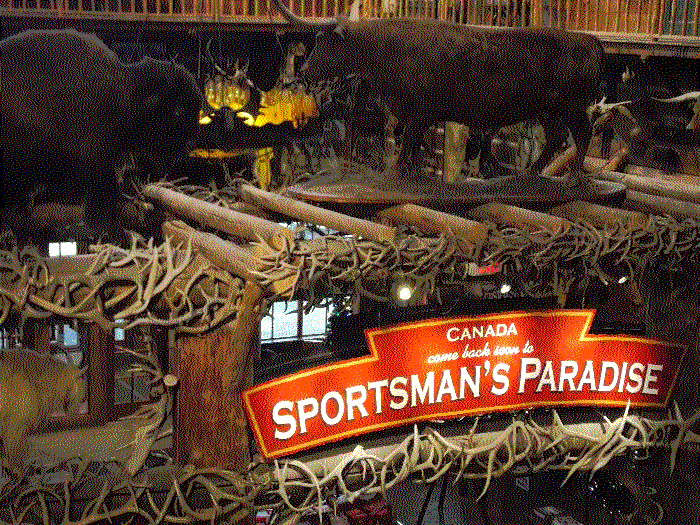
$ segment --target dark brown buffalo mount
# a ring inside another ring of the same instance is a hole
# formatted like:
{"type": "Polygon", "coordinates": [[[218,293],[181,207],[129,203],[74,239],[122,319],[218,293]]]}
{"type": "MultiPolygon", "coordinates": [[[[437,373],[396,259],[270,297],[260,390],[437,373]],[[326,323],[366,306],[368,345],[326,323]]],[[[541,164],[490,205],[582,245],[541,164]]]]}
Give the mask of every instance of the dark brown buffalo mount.
{"type": "Polygon", "coordinates": [[[12,229],[20,245],[27,244],[28,238],[27,223],[34,205],[46,202],[85,206],[85,223],[99,233],[109,233],[113,239],[125,240],[121,227],[122,197],[115,170],[129,153],[148,161],[157,172],[167,172],[197,140],[199,109],[210,110],[190,71],[173,62],[146,58],[135,64],[125,64],[97,37],[72,30],[31,30],[0,40],[2,96],[0,100],[2,123],[0,146],[4,171],[0,179],[0,234],[3,223],[12,229]]]}
{"type": "Polygon", "coordinates": [[[477,29],[442,21],[411,19],[339,20],[326,23],[312,23],[295,16],[278,0],[274,0],[282,14],[294,26],[318,30],[315,46],[301,70],[302,77],[309,83],[356,74],[365,77],[404,126],[404,143],[397,164],[402,174],[415,170],[421,141],[427,126],[443,120],[460,122],[474,129],[495,129],[538,117],[545,129],[547,143],[542,154],[529,173],[537,174],[547,164],[570,130],[577,148],[568,184],[577,185],[584,181],[583,162],[591,136],[591,126],[585,110],[600,94],[604,53],[601,43],[593,36],[546,28],[504,29],[477,29]]]}

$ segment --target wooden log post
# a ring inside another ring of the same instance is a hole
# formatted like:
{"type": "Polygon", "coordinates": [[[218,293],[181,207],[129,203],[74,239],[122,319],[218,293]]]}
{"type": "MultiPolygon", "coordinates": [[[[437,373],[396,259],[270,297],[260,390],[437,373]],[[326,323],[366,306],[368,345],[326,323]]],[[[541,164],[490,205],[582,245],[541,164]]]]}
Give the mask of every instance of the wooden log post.
{"type": "Polygon", "coordinates": [[[208,333],[203,337],[181,336],[177,346],[179,385],[176,408],[175,451],[178,462],[202,468],[211,467],[223,467],[241,471],[248,466],[250,459],[247,422],[241,399],[242,391],[252,385],[254,345],[264,292],[249,271],[258,268],[258,261],[250,251],[212,235],[195,230],[182,223],[167,222],[163,226],[163,233],[179,240],[190,239],[194,247],[218,266],[246,280],[246,286],[237,303],[237,314],[233,323],[208,333]]]}
{"type": "Polygon", "coordinates": [[[238,314],[232,325],[224,326],[201,337],[184,336],[179,339],[177,345],[179,387],[177,392],[175,436],[174,443],[177,461],[181,464],[190,464],[200,468],[219,467],[242,471],[248,467],[251,458],[246,417],[241,396],[243,390],[252,386],[255,340],[263,292],[257,284],[249,282],[239,301],[238,314]]]}
{"type": "Polygon", "coordinates": [[[467,139],[468,128],[458,123],[446,121],[444,125],[443,168],[443,180],[447,183],[454,184],[459,177],[464,162],[467,139]]]}

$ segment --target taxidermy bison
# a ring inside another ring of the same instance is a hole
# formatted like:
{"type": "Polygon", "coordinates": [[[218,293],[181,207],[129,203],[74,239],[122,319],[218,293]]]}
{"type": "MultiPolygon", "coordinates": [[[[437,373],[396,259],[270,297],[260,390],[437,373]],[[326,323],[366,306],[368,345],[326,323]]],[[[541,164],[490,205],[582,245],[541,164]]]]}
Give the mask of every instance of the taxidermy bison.
{"type": "Polygon", "coordinates": [[[591,126],[585,110],[598,95],[603,75],[603,48],[597,39],[589,35],[542,28],[508,29],[477,29],[441,21],[409,19],[385,19],[310,23],[292,14],[279,0],[274,0],[283,16],[293,25],[319,29],[315,45],[307,61],[300,69],[302,77],[310,83],[356,74],[367,78],[395,116],[405,124],[404,142],[398,161],[398,168],[405,174],[411,162],[414,169],[424,132],[428,126],[442,120],[459,122],[473,129],[494,129],[539,117],[545,129],[547,144],[531,171],[537,173],[549,162],[566,137],[566,129],[570,130],[577,149],[568,183],[574,185],[583,181],[583,162],[591,137],[591,126]]]}
{"type": "MultiPolygon", "coordinates": [[[[695,127],[698,117],[696,107],[700,102],[700,92],[695,91],[671,98],[655,98],[646,93],[634,100],[612,103],[607,103],[605,97],[588,108],[589,117],[593,125],[594,133],[601,133],[607,129],[612,129],[621,141],[627,145],[632,163],[659,169],[669,173],[676,172],[680,165],[680,157],[673,144],[681,145],[685,148],[692,148],[700,143],[695,127]]],[[[609,142],[607,146],[609,152],[609,142]]]]}
{"type": "Polygon", "coordinates": [[[37,429],[55,410],[64,409],[70,417],[77,415],[81,404],[85,396],[85,385],[82,376],[82,371],[54,359],[50,356],[27,350],[11,350],[0,352],[0,439],[2,446],[2,457],[11,469],[18,471],[22,466],[26,436],[37,429]]]}
{"type": "Polygon", "coordinates": [[[70,30],[35,31],[31,30],[10,37],[0,42],[2,98],[0,104],[2,127],[0,147],[4,164],[4,175],[0,181],[0,219],[15,232],[21,244],[26,243],[22,226],[28,217],[35,202],[84,203],[85,222],[91,229],[123,238],[118,213],[123,202],[114,170],[131,152],[147,159],[159,174],[170,169],[197,134],[199,110],[208,106],[191,73],[178,64],[146,58],[135,64],[125,64],[101,41],[94,36],[70,30]]]}

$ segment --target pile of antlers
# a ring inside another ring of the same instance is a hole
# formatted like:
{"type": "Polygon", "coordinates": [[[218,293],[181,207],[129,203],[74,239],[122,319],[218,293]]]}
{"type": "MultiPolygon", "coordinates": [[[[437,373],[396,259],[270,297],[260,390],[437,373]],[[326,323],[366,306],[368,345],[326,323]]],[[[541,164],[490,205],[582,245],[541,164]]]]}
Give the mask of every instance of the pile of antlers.
{"type": "MultiPolygon", "coordinates": [[[[324,502],[333,502],[343,495],[351,500],[361,494],[382,493],[406,479],[430,484],[450,472],[456,473],[456,479],[485,479],[484,494],[493,478],[502,475],[519,462],[526,462],[532,472],[555,469],[567,471],[566,480],[579,470],[594,473],[620,454],[639,449],[660,448],[670,449],[672,465],[680,447],[700,445],[700,411],[685,419],[677,406],[666,420],[653,420],[632,414],[627,409],[615,421],[604,417],[600,424],[569,425],[564,423],[557,412],[553,410],[551,425],[538,424],[527,412],[516,418],[501,431],[487,431],[478,417],[465,435],[447,438],[430,426],[419,432],[418,427],[397,445],[369,451],[358,445],[352,453],[315,464],[292,459],[277,461],[272,465],[258,462],[242,473],[213,468],[196,470],[190,467],[178,469],[172,465],[147,470],[136,476],[128,475],[129,469],[122,464],[121,475],[106,479],[99,495],[85,507],[78,519],[74,519],[75,507],[71,494],[91,479],[85,464],[75,471],[69,468],[62,492],[42,485],[0,491],[0,502],[15,500],[0,513],[0,525],[23,524],[30,515],[47,525],[53,522],[50,508],[62,516],[62,525],[87,525],[98,521],[139,516],[153,525],[170,522],[189,523],[226,519],[234,523],[260,508],[275,509],[292,523],[304,512],[320,509],[324,502]],[[164,487],[162,478],[170,479],[164,487]]],[[[651,512],[647,523],[660,523],[663,512],[659,504],[638,508],[639,512],[651,512]]]]}
{"type": "Polygon", "coordinates": [[[91,246],[91,254],[64,261],[43,257],[33,248],[0,252],[0,324],[4,323],[11,312],[19,312],[22,321],[28,318],[41,319],[54,315],[69,319],[91,321],[108,331],[118,327],[126,329],[146,324],[180,328],[184,332],[197,333],[206,331],[235,315],[237,299],[242,291],[243,283],[226,272],[214,267],[202,257],[194,254],[190,245],[173,246],[169,239],[158,247],[134,235],[129,250],[110,245],[91,246]]]}
{"type": "Polygon", "coordinates": [[[619,274],[631,279],[637,277],[651,260],[672,272],[682,270],[694,260],[700,248],[699,224],[695,219],[689,219],[679,222],[670,217],[652,216],[642,229],[620,222],[607,226],[601,230],[581,220],[558,232],[544,230],[531,232],[521,228],[503,227],[490,224],[484,254],[464,252],[455,238],[448,233],[435,237],[425,237],[415,232],[400,236],[396,240],[383,243],[341,235],[327,235],[315,241],[299,241],[278,251],[261,242],[262,269],[254,274],[263,288],[273,282],[293,277],[292,284],[283,295],[294,295],[304,290],[310,297],[310,303],[341,292],[352,284],[359,293],[376,301],[387,302],[389,298],[390,280],[398,277],[411,282],[417,290],[431,295],[440,284],[467,280],[470,261],[485,264],[498,263],[505,275],[513,277],[515,291],[528,295],[547,295],[552,293],[564,297],[572,282],[582,276],[598,278],[606,284],[613,280],[612,274],[619,274]]]}

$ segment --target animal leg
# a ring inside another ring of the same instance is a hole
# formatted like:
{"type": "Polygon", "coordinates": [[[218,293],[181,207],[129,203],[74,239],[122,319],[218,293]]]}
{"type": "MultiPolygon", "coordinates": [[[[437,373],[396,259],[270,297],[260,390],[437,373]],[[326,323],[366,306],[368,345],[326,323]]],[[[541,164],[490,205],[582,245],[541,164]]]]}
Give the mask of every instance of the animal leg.
{"type": "Polygon", "coordinates": [[[576,146],[576,153],[570,167],[570,172],[564,179],[566,186],[572,187],[580,185],[586,182],[588,177],[584,170],[583,166],[592,135],[592,126],[587,117],[585,107],[579,111],[572,114],[570,121],[570,128],[574,142],[576,146]]]}
{"type": "Polygon", "coordinates": [[[10,425],[5,429],[3,439],[3,445],[4,453],[8,468],[12,471],[15,476],[19,476],[22,472],[24,451],[24,441],[28,432],[25,426],[18,422],[16,425],[10,425]]]}
{"type": "Polygon", "coordinates": [[[421,164],[420,148],[425,129],[424,127],[417,126],[413,123],[406,123],[404,126],[404,131],[401,149],[398,157],[396,166],[400,176],[405,180],[414,181],[420,176],[422,163],[421,164]]]}
{"type": "Polygon", "coordinates": [[[113,243],[122,244],[127,242],[127,237],[122,228],[122,199],[114,170],[107,167],[100,167],[91,172],[97,174],[107,173],[106,176],[97,177],[93,183],[88,183],[86,190],[85,213],[85,222],[88,227],[94,229],[97,235],[107,234],[113,243]]]}
{"type": "Polygon", "coordinates": [[[529,172],[531,174],[538,175],[551,161],[555,152],[560,148],[566,137],[567,130],[560,116],[554,114],[544,121],[543,126],[546,142],[541,154],[537,161],[533,164],[529,172]]]}

